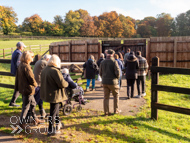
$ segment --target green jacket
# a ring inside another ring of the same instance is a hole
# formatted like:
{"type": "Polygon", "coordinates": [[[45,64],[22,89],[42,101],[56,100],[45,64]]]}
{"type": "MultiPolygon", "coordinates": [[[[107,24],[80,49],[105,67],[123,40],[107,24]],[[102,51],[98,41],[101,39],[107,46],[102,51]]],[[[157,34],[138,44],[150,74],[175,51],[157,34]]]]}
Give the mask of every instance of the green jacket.
{"type": "Polygon", "coordinates": [[[35,81],[33,72],[31,66],[29,64],[22,62],[19,65],[19,66],[16,73],[15,87],[15,91],[19,91],[22,95],[27,96],[36,94],[35,93],[35,88],[37,85],[36,81],[35,81]]]}
{"type": "Polygon", "coordinates": [[[120,75],[120,70],[118,64],[118,63],[112,56],[111,58],[107,57],[107,59],[103,60],[100,65],[100,75],[102,78],[102,84],[115,85],[119,84],[118,83],[118,82],[120,75]]]}
{"type": "Polygon", "coordinates": [[[56,103],[63,102],[63,101],[68,98],[66,97],[64,87],[65,89],[68,85],[68,82],[64,80],[63,76],[60,71],[60,69],[53,66],[47,66],[42,70],[41,77],[41,81],[40,96],[43,101],[51,103],[56,103]]]}

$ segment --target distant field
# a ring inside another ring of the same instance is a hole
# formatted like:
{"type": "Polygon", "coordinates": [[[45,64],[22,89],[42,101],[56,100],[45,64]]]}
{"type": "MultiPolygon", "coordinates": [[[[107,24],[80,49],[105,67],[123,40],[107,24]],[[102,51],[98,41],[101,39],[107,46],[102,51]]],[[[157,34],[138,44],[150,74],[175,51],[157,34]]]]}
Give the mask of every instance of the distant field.
{"type": "MultiPolygon", "coordinates": [[[[48,46],[50,43],[64,41],[62,38],[62,40],[58,39],[60,40],[23,40],[22,42],[27,46],[25,50],[29,50],[29,45],[42,45],[42,50],[40,53],[39,49],[32,50],[34,53],[34,54],[38,54],[42,55],[44,52],[48,50],[49,46],[48,46]],[[44,47],[46,48],[43,48],[44,47]]],[[[9,41],[0,41],[0,58],[3,58],[3,49],[5,49],[5,54],[6,57],[4,58],[9,59],[11,58],[11,49],[6,49],[7,48],[13,48],[13,52],[16,48],[17,41],[18,43],[19,41],[17,40],[13,40],[9,41]]],[[[31,48],[37,48],[35,47],[31,46],[33,47],[31,48]]],[[[39,46],[37,47],[39,48],[39,46]]]]}
{"type": "MultiPolygon", "coordinates": [[[[65,41],[63,40],[24,40],[22,41],[26,46],[33,45],[38,45],[49,44],[53,42],[65,41]]],[[[17,40],[13,40],[9,41],[0,41],[0,49],[9,48],[16,48],[16,43],[19,41],[17,40]]]]}

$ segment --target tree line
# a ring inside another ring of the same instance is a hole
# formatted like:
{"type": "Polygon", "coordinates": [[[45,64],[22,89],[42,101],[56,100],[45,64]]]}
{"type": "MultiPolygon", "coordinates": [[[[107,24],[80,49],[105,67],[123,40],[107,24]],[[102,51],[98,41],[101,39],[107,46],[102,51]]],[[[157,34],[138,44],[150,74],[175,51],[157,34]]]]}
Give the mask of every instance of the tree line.
{"type": "Polygon", "coordinates": [[[40,35],[49,36],[84,37],[124,37],[129,38],[134,37],[141,38],[147,38],[157,36],[190,36],[190,10],[184,13],[179,14],[174,19],[171,15],[167,13],[163,13],[159,14],[155,17],[150,16],[146,17],[142,20],[136,20],[129,16],[125,16],[116,12],[117,11],[105,12],[98,16],[91,17],[88,11],[81,9],[74,11],[70,10],[66,15],[67,16],[56,15],[53,22],[43,21],[41,17],[37,14],[25,18],[21,25],[15,25],[18,20],[17,15],[14,11],[12,7],[0,6],[0,30],[3,34],[7,35],[14,32],[16,33],[20,33],[23,35],[27,35],[42,36],[40,35]]]}

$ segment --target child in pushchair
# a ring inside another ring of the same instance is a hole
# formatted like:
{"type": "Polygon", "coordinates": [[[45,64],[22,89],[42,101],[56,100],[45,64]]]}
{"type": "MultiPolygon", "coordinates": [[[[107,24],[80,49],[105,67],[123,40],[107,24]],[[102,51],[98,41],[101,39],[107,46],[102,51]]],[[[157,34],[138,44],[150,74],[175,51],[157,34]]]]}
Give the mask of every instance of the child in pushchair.
{"type": "Polygon", "coordinates": [[[69,70],[66,68],[65,67],[62,71],[63,76],[64,78],[69,84],[65,91],[66,94],[68,98],[66,101],[66,104],[64,104],[63,109],[63,114],[65,115],[69,115],[74,107],[75,105],[79,104],[80,105],[76,107],[77,111],[83,110],[82,109],[82,108],[81,104],[85,105],[86,103],[86,101],[83,96],[84,95],[84,91],[82,87],[78,86],[78,84],[74,82],[71,78],[69,74],[69,70]],[[73,98],[76,103],[77,101],[77,103],[73,105],[73,107],[71,106],[71,102],[73,98]]]}

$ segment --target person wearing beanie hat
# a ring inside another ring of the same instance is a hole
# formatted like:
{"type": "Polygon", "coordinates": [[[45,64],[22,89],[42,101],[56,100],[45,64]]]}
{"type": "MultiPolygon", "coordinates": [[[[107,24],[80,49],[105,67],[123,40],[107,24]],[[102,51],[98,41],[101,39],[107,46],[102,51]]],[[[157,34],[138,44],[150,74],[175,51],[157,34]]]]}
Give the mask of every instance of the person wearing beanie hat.
{"type": "MultiPolygon", "coordinates": [[[[20,58],[22,54],[22,52],[26,46],[25,45],[23,42],[18,42],[16,45],[17,49],[13,52],[11,60],[11,75],[12,73],[15,77],[16,76],[16,72],[18,67],[20,63],[20,58]]],[[[17,99],[20,93],[18,91],[14,91],[11,101],[10,100],[9,106],[15,106],[17,107],[21,105],[17,105],[16,102],[17,99]]]]}
{"type": "Polygon", "coordinates": [[[99,69],[97,64],[96,63],[93,55],[90,55],[89,59],[88,60],[88,61],[83,64],[83,67],[86,71],[86,78],[87,80],[86,91],[89,91],[89,88],[91,80],[92,80],[92,91],[96,90],[95,89],[95,76],[97,72],[99,69]]]}
{"type": "Polygon", "coordinates": [[[135,56],[133,51],[131,51],[125,63],[126,74],[127,86],[127,93],[128,99],[133,98],[134,96],[134,85],[135,81],[138,77],[137,70],[139,68],[139,64],[137,59],[136,56],[135,56]]]}
{"type": "Polygon", "coordinates": [[[104,92],[104,100],[103,104],[104,108],[104,115],[106,116],[110,115],[109,108],[109,103],[110,93],[111,91],[114,97],[114,113],[117,114],[121,112],[121,110],[119,110],[119,83],[118,81],[120,77],[120,70],[118,64],[118,63],[114,58],[113,56],[115,52],[113,50],[109,49],[107,53],[107,55],[106,59],[101,62],[100,67],[100,71],[99,71],[101,78],[102,76],[102,81],[104,92]]]}

